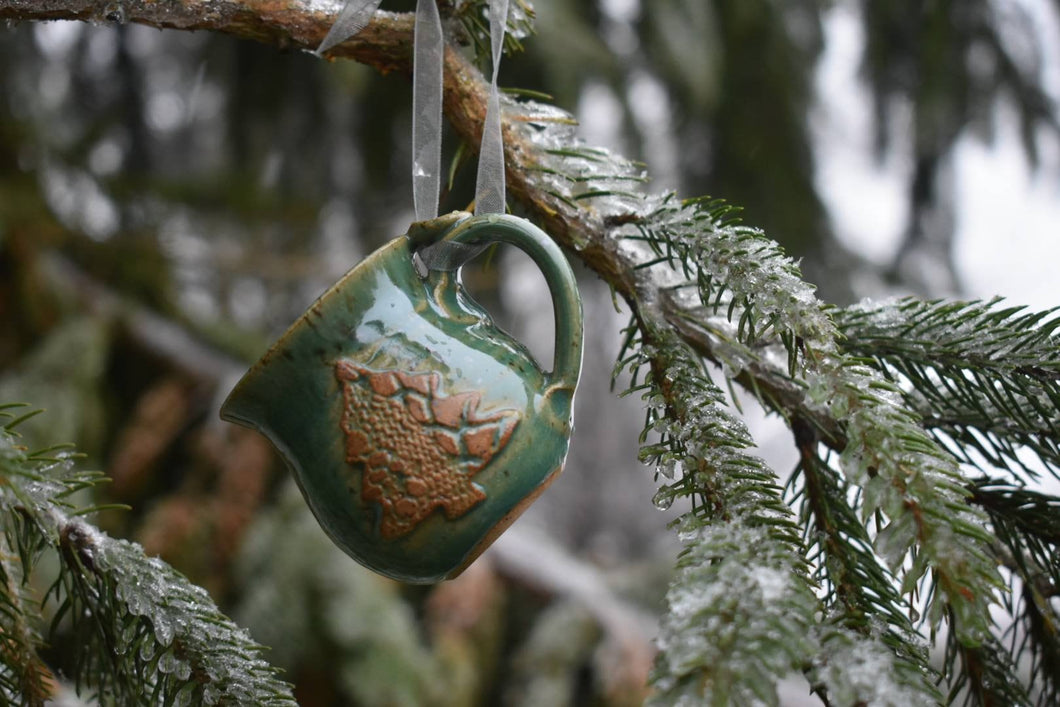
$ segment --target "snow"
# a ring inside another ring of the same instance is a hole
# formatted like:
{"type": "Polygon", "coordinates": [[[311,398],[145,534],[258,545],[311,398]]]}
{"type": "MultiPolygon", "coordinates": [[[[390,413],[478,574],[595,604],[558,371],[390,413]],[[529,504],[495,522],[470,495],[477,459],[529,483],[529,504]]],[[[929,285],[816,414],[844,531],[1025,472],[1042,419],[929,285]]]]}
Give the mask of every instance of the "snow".
{"type": "Polygon", "coordinates": [[[934,704],[925,693],[897,679],[895,655],[875,636],[863,637],[853,632],[837,632],[825,642],[826,650],[820,665],[816,666],[815,676],[827,686],[829,698],[835,704],[841,705],[864,704],[880,707],[912,707],[918,705],[934,704]]]}

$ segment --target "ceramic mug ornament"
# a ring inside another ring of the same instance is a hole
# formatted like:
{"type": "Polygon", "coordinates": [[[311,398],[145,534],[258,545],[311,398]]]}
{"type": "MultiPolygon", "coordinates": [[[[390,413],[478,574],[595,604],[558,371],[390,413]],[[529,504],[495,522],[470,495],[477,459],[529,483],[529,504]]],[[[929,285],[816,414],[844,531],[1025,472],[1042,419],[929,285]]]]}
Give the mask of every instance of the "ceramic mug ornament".
{"type": "Polygon", "coordinates": [[[562,471],[570,436],[573,397],[580,370],[582,350],[582,310],[573,274],[558,245],[529,221],[505,215],[474,216],[459,212],[413,225],[407,233],[374,252],[322,295],[242,378],[221,408],[222,418],[259,430],[284,457],[316,518],[332,540],[357,561],[382,574],[407,582],[428,583],[459,575],[562,471]],[[555,359],[552,372],[542,371],[524,346],[501,330],[459,284],[459,261],[471,250],[493,242],[510,243],[526,252],[543,272],[553,299],[556,327],[555,359]],[[424,278],[417,272],[411,254],[433,245],[435,267],[448,256],[454,269],[431,269],[424,278]]]}

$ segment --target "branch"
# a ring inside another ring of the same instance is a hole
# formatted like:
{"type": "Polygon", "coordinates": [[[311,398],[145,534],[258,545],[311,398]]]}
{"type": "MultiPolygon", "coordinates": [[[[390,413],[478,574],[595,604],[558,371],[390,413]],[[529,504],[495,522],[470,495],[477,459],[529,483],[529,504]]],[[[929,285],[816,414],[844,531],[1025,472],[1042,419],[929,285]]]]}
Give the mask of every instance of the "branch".
{"type": "MultiPolygon", "coordinates": [[[[57,606],[51,625],[53,634],[61,624],[67,626],[72,643],[85,649],[69,672],[76,686],[91,685],[102,703],[126,704],[149,695],[151,703],[171,704],[180,697],[196,703],[295,705],[289,688],[260,656],[261,648],[219,611],[209,596],[165,563],[146,556],[140,546],[102,534],[80,517],[103,507],[81,507],[73,500],[100,480],[102,474],[77,470],[69,451],[59,448],[31,452],[21,445],[14,428],[25,415],[0,425],[0,546],[19,560],[21,580],[30,576],[45,547],[58,552],[58,576],[43,598],[54,597],[57,606]]],[[[33,657],[41,641],[36,635],[25,635],[17,650],[27,669],[34,670],[33,657]]],[[[0,604],[6,603],[0,617],[17,618],[1,596],[0,604]]],[[[40,676],[28,676],[19,687],[30,687],[40,676]]],[[[28,689],[23,703],[40,704],[28,689]]],[[[5,654],[2,661],[8,670],[13,661],[5,654]]],[[[18,625],[4,625],[5,634],[18,625]]],[[[12,577],[4,566],[5,579],[12,577]]],[[[12,415],[5,411],[0,421],[12,415]]]]}
{"type": "MultiPolygon", "coordinates": [[[[0,4],[0,19],[19,21],[30,20],[76,20],[97,23],[137,23],[161,29],[209,30],[273,45],[280,49],[314,49],[323,38],[335,17],[340,4],[306,0],[181,0],[167,2],[144,0],[3,0],[0,4]]],[[[374,66],[385,72],[408,67],[408,51],[412,23],[411,16],[378,12],[374,21],[357,37],[348,41],[334,52],[374,66]]]]}
{"type": "MultiPolygon", "coordinates": [[[[124,22],[138,23],[162,29],[208,30],[269,44],[284,50],[312,50],[321,42],[331,24],[340,5],[311,0],[182,0],[162,3],[149,0],[41,0],[28,3],[23,0],[0,0],[0,20],[78,20],[92,22],[112,22],[119,15],[124,22]]],[[[605,223],[590,213],[538,188],[527,176],[535,170],[534,149],[515,128],[517,121],[508,116],[504,123],[508,189],[560,243],[579,252],[580,257],[627,299],[634,294],[634,282],[629,275],[631,262],[619,254],[616,245],[605,238],[605,223]]],[[[346,57],[375,68],[381,73],[411,73],[413,15],[379,11],[364,31],[328,52],[328,57],[346,57]]],[[[456,133],[472,146],[479,143],[489,87],[479,70],[456,49],[450,45],[445,52],[444,111],[456,133]]]]}

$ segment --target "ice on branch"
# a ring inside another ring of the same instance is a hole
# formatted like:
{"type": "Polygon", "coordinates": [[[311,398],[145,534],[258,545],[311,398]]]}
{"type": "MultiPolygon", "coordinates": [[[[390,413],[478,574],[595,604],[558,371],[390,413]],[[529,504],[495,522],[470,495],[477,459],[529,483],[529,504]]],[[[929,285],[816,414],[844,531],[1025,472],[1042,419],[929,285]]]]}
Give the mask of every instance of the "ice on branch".
{"type": "MultiPolygon", "coordinates": [[[[139,545],[108,537],[82,518],[88,511],[73,504],[70,496],[97,483],[100,475],[77,470],[71,455],[63,449],[31,452],[21,445],[10,425],[0,428],[0,518],[6,544],[23,560],[21,571],[28,575],[43,552],[56,551],[61,561],[59,575],[49,592],[57,606],[52,629],[60,627],[82,646],[83,657],[71,679],[108,701],[126,705],[148,700],[154,704],[226,704],[295,705],[289,686],[278,679],[275,670],[261,658],[262,648],[219,611],[209,595],[161,560],[147,557],[139,545]]],[[[34,651],[44,644],[39,637],[34,651]]]]}

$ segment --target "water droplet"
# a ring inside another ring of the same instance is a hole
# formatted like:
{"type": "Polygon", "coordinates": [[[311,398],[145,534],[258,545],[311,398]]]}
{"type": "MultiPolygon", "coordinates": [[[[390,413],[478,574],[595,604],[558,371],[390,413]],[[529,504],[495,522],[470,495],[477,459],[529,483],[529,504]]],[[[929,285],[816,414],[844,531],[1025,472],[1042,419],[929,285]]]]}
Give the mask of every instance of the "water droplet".
{"type": "Polygon", "coordinates": [[[653,504],[660,510],[668,510],[673,504],[676,494],[670,487],[662,487],[653,497],[653,504]]]}
{"type": "Polygon", "coordinates": [[[107,5],[104,10],[104,19],[109,22],[120,24],[125,24],[127,20],[126,13],[123,3],[119,0],[118,2],[114,2],[107,5]]]}
{"type": "Polygon", "coordinates": [[[141,660],[148,663],[154,659],[157,651],[157,645],[154,641],[146,640],[140,645],[140,656],[141,660]]]}

